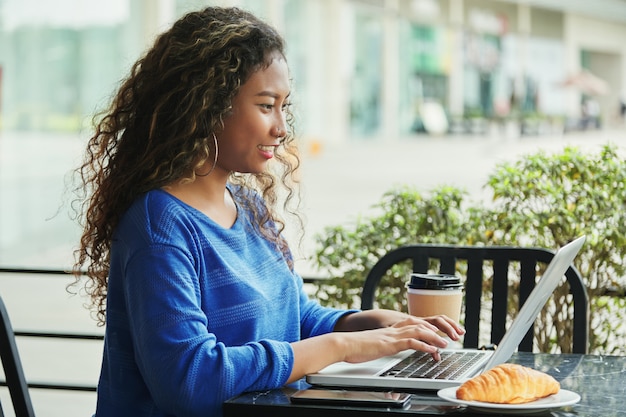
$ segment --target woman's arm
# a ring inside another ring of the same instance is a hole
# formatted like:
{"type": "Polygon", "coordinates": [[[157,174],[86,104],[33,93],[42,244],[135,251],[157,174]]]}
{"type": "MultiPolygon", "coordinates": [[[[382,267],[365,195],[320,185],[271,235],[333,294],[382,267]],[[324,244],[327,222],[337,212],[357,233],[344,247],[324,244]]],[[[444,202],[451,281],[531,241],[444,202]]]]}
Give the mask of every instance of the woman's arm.
{"type": "Polygon", "coordinates": [[[388,310],[368,310],[343,316],[337,323],[334,332],[302,340],[291,344],[294,354],[294,364],[288,382],[293,382],[310,373],[316,372],[330,364],[342,361],[357,363],[375,359],[409,349],[421,350],[432,354],[437,361],[439,357],[438,350],[447,346],[447,341],[436,333],[439,329],[456,341],[463,332],[462,328],[445,316],[439,316],[423,319],[388,310]]]}

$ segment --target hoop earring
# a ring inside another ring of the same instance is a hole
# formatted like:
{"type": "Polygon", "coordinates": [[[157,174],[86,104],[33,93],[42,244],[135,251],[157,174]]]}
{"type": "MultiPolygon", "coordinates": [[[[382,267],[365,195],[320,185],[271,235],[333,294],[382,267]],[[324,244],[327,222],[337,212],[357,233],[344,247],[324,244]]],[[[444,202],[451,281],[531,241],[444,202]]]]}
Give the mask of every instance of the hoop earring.
{"type": "Polygon", "coordinates": [[[205,174],[201,174],[195,173],[195,175],[201,177],[205,177],[211,174],[215,168],[217,163],[218,153],[218,144],[217,139],[215,133],[212,133],[213,138],[214,142],[214,148],[215,148],[213,165],[212,166],[210,170],[206,173],[205,174]]]}

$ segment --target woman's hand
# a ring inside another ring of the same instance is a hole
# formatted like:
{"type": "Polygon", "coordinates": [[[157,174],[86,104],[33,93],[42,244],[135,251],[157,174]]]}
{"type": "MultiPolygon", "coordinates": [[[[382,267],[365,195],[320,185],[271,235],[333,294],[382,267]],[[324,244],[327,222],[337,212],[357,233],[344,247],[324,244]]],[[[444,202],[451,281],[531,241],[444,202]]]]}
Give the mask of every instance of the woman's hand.
{"type": "Polygon", "coordinates": [[[440,360],[439,349],[447,347],[448,342],[437,333],[438,328],[424,320],[409,320],[387,327],[361,331],[336,333],[344,344],[340,350],[344,353],[342,361],[356,363],[372,360],[384,356],[392,355],[408,349],[423,351],[431,354],[435,360],[440,360]]]}
{"type": "Polygon", "coordinates": [[[464,332],[464,329],[454,321],[443,315],[421,318],[394,311],[377,309],[358,312],[345,315],[336,323],[335,332],[291,343],[294,353],[294,366],[288,382],[293,382],[307,374],[315,372],[333,363],[342,361],[356,363],[363,362],[394,354],[409,349],[423,351],[431,354],[435,360],[440,360],[439,349],[444,348],[448,345],[448,340],[440,336],[440,331],[456,342],[464,332]]]}
{"type": "Polygon", "coordinates": [[[436,315],[438,316],[423,317],[422,319],[432,324],[438,328],[442,332],[447,335],[450,339],[454,341],[458,341],[461,336],[465,334],[465,329],[456,322],[447,316],[443,315],[436,315]]]}
{"type": "Polygon", "coordinates": [[[294,354],[294,365],[288,382],[292,382],[303,377],[304,375],[315,372],[333,363],[342,361],[354,363],[358,363],[376,359],[410,349],[422,351],[432,354],[435,360],[440,360],[439,349],[447,347],[448,341],[437,334],[439,328],[425,320],[407,316],[406,320],[394,323],[389,326],[370,330],[352,331],[338,331],[298,341],[291,344],[294,354]]]}
{"type": "Polygon", "coordinates": [[[422,324],[427,323],[434,327],[435,331],[439,331],[454,341],[458,341],[465,332],[465,330],[458,323],[446,316],[440,315],[422,318],[391,310],[379,309],[361,311],[343,316],[337,323],[335,327],[335,331],[355,331],[380,328],[384,327],[401,326],[413,324],[422,324]]]}

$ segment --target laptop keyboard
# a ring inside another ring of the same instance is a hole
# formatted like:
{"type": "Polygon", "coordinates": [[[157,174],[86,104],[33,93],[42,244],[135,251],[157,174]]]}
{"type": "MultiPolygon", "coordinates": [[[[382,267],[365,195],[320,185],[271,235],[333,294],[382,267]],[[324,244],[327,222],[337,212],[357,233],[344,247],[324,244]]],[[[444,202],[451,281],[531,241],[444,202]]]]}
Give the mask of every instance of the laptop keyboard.
{"type": "Polygon", "coordinates": [[[440,361],[435,361],[430,354],[423,352],[417,351],[412,354],[385,372],[380,376],[386,376],[400,378],[450,379],[454,379],[461,375],[468,369],[474,365],[484,354],[484,352],[462,351],[458,351],[450,352],[446,351],[442,352],[440,361]]]}

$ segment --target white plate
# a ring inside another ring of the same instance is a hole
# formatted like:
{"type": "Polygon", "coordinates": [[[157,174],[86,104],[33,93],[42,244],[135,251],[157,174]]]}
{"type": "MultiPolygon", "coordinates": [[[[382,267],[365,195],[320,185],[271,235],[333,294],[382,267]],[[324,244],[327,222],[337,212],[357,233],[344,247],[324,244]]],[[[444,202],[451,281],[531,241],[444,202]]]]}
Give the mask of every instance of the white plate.
{"type": "Polygon", "coordinates": [[[548,397],[522,404],[500,404],[475,401],[470,401],[460,400],[456,398],[457,386],[442,389],[438,391],[438,397],[457,404],[465,405],[484,412],[514,414],[518,413],[541,412],[551,409],[574,404],[580,401],[580,396],[574,392],[562,389],[557,393],[548,397]]]}

